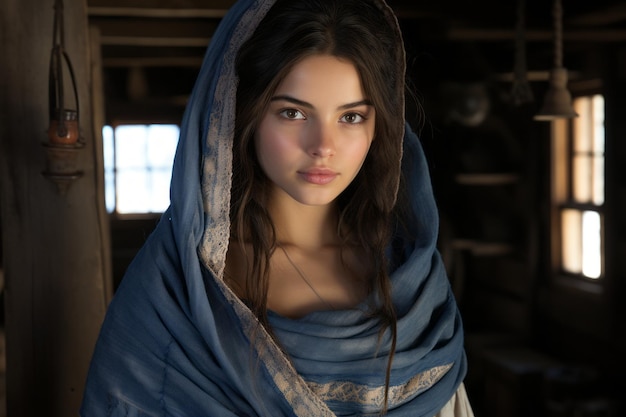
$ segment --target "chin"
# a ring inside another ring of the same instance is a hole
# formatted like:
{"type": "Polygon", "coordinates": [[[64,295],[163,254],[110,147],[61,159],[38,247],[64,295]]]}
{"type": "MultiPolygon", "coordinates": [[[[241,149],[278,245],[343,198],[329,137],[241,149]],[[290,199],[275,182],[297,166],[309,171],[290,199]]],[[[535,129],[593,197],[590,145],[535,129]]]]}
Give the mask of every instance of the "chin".
{"type": "Polygon", "coordinates": [[[332,204],[336,201],[337,197],[336,193],[324,195],[312,195],[317,193],[309,192],[296,196],[292,196],[296,201],[303,205],[310,206],[326,206],[332,204]]]}

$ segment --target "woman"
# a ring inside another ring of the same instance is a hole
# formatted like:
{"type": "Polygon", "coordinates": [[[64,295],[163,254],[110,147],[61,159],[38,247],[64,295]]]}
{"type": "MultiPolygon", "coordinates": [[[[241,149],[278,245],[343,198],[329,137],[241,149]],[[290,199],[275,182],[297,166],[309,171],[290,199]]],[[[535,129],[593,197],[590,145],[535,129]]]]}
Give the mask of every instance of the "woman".
{"type": "Polygon", "coordinates": [[[374,415],[407,416],[472,416],[462,382],[466,369],[460,317],[436,248],[437,216],[424,157],[419,142],[404,121],[404,52],[397,22],[383,0],[242,0],[235,4],[224,19],[211,43],[184,118],[171,186],[171,205],[127,272],[109,308],[93,358],[81,412],[81,416],[294,416],[374,415]]]}

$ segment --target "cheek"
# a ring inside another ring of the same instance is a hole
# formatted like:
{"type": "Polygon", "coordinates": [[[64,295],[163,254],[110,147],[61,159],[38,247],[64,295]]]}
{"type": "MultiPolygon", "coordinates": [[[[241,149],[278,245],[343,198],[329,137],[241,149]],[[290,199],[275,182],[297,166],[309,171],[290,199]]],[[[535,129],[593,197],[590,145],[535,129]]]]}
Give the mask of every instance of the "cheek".
{"type": "Polygon", "coordinates": [[[263,169],[266,171],[274,166],[281,164],[289,154],[293,146],[292,141],[289,137],[279,130],[274,128],[269,122],[265,121],[258,129],[254,139],[257,158],[263,169]]]}
{"type": "Polygon", "coordinates": [[[369,120],[363,127],[363,129],[355,133],[347,142],[351,148],[346,153],[353,156],[355,163],[361,165],[366,158],[371,149],[374,142],[375,128],[374,130],[375,125],[374,120],[369,120]]]}
{"type": "Polygon", "coordinates": [[[355,163],[353,164],[360,166],[363,162],[367,156],[371,148],[372,140],[362,139],[364,140],[356,141],[350,143],[350,149],[345,153],[352,156],[351,160],[355,163]]]}
{"type": "Polygon", "coordinates": [[[276,165],[273,155],[275,154],[267,142],[269,141],[264,141],[258,140],[256,143],[256,157],[260,167],[263,172],[267,175],[269,175],[268,169],[276,165]]]}

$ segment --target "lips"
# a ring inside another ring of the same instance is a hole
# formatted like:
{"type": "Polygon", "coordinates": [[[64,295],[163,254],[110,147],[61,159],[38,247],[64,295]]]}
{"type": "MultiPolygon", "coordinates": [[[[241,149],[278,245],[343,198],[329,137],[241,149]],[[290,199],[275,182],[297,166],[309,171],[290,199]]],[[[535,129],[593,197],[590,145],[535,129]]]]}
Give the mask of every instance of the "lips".
{"type": "Polygon", "coordinates": [[[324,185],[329,183],[333,181],[338,175],[335,171],[325,168],[313,168],[308,170],[298,172],[299,176],[305,181],[317,185],[324,185]]]}

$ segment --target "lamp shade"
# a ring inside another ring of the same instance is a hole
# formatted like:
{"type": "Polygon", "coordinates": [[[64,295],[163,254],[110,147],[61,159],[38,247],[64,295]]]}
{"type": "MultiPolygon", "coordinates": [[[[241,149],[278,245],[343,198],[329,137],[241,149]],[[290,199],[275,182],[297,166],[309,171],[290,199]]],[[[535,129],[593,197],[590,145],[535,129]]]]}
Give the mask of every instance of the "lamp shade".
{"type": "Polygon", "coordinates": [[[574,118],[579,116],[572,107],[572,98],[570,93],[567,88],[567,81],[568,77],[566,68],[561,67],[551,69],[549,80],[549,88],[545,95],[543,105],[540,111],[534,117],[535,120],[542,121],[549,121],[564,118],[574,118]]]}

